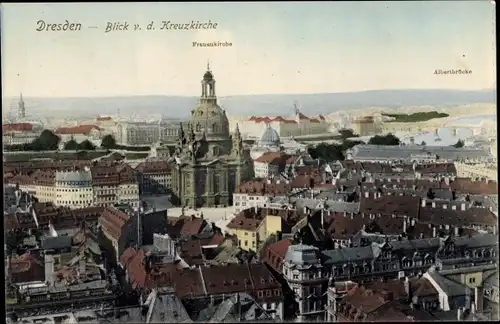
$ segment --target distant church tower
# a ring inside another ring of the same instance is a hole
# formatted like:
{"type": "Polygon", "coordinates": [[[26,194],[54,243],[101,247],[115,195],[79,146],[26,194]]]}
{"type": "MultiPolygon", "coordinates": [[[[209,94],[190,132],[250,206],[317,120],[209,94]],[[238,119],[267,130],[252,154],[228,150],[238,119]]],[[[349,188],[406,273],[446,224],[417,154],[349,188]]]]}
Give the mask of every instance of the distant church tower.
{"type": "Polygon", "coordinates": [[[25,104],[23,98],[22,93],[20,93],[20,98],[18,104],[18,108],[17,115],[18,119],[23,119],[26,117],[25,104]]]}

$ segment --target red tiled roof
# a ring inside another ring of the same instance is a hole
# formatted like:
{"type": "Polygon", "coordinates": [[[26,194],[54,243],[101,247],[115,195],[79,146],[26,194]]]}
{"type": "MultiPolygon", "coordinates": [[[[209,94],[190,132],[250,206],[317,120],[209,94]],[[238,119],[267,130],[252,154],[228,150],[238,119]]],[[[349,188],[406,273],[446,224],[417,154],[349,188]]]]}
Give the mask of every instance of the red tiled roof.
{"type": "Polygon", "coordinates": [[[93,125],[78,125],[80,126],[70,127],[61,127],[57,129],[55,133],[58,134],[82,134],[86,135],[90,133],[93,130],[100,130],[99,126],[93,125]]]}
{"type": "Polygon", "coordinates": [[[402,216],[405,215],[414,218],[418,218],[418,216],[420,205],[420,197],[412,196],[407,196],[385,195],[374,199],[372,198],[361,197],[360,202],[360,212],[366,214],[370,214],[374,215],[378,214],[385,215],[398,215],[402,216]]]}
{"type": "Polygon", "coordinates": [[[100,116],[99,118],[98,116],[96,120],[99,121],[109,121],[113,119],[109,116],[100,116]]]}
{"type": "Polygon", "coordinates": [[[10,267],[12,282],[15,283],[19,283],[35,281],[45,281],[45,270],[43,262],[40,256],[28,252],[20,256],[11,260],[11,269],[10,267]]]}
{"type": "Polygon", "coordinates": [[[253,161],[255,162],[269,164],[279,164],[285,162],[286,156],[287,158],[286,154],[279,152],[267,152],[258,158],[253,161]]]}
{"type": "Polygon", "coordinates": [[[2,126],[2,130],[4,131],[15,132],[32,131],[33,129],[33,125],[29,123],[12,123],[8,124],[3,124],[2,126]]]}
{"type": "Polygon", "coordinates": [[[143,173],[167,173],[171,171],[171,168],[169,164],[165,161],[146,161],[148,162],[143,162],[139,163],[135,169],[137,171],[143,173]]]}
{"type": "Polygon", "coordinates": [[[106,231],[116,239],[120,238],[122,234],[122,228],[125,223],[130,219],[130,215],[125,213],[120,210],[113,207],[106,207],[103,212],[100,218],[99,217],[99,222],[104,230],[106,231]]]}
{"type": "Polygon", "coordinates": [[[456,178],[451,184],[451,188],[460,194],[485,195],[493,195],[498,194],[498,183],[495,181],[474,181],[469,178],[456,178]]]}
{"type": "Polygon", "coordinates": [[[289,246],[291,246],[291,241],[287,239],[284,239],[277,242],[271,244],[267,246],[267,250],[268,249],[274,252],[279,256],[283,258],[284,258],[289,246]]]}

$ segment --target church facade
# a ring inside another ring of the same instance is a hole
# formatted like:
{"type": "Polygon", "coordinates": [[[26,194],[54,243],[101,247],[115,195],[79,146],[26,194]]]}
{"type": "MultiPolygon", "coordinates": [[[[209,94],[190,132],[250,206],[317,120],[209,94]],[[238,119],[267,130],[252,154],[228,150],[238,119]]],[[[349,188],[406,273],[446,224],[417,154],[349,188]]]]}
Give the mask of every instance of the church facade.
{"type": "Polygon", "coordinates": [[[199,103],[191,112],[191,118],[188,123],[181,126],[174,154],[175,164],[172,171],[172,190],[178,203],[188,208],[216,207],[232,206],[232,195],[241,183],[251,178],[253,169],[249,152],[243,148],[243,142],[238,126],[231,136],[229,132],[229,122],[225,111],[217,103],[215,88],[215,80],[208,66],[201,82],[202,89],[199,103]]]}

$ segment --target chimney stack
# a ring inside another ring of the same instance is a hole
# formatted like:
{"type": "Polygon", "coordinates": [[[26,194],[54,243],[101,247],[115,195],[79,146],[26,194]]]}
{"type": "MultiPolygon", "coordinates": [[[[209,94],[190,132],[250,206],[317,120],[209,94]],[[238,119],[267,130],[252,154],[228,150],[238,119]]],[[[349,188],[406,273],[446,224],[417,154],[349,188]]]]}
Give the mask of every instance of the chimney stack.
{"type": "Polygon", "coordinates": [[[461,205],[461,210],[464,211],[465,211],[466,207],[466,205],[467,204],[463,203],[461,205]]]}
{"type": "Polygon", "coordinates": [[[445,204],[443,204],[443,209],[447,209],[447,205],[445,204]]]}
{"type": "Polygon", "coordinates": [[[476,311],[481,312],[482,312],[483,304],[483,289],[479,287],[475,287],[474,289],[475,293],[475,302],[474,302],[476,309],[476,311]]]}
{"type": "Polygon", "coordinates": [[[44,257],[45,277],[45,281],[50,285],[52,285],[54,282],[54,259],[53,255],[47,254],[46,253],[44,257]]]}
{"type": "Polygon", "coordinates": [[[454,234],[457,238],[459,235],[459,227],[455,226],[457,227],[454,227],[454,234]]]}
{"type": "Polygon", "coordinates": [[[411,302],[412,294],[410,281],[407,275],[406,275],[404,284],[405,290],[406,295],[411,302]]]}
{"type": "Polygon", "coordinates": [[[403,233],[406,233],[407,231],[407,222],[406,218],[407,217],[403,218],[403,233]]]}
{"type": "Polygon", "coordinates": [[[422,199],[421,203],[421,207],[426,207],[426,200],[424,199],[422,199]]]}
{"type": "Polygon", "coordinates": [[[434,225],[433,230],[433,237],[435,238],[437,235],[436,231],[436,227],[434,225]]]}
{"type": "Polygon", "coordinates": [[[435,208],[436,206],[436,204],[433,200],[432,204],[432,208],[435,208]]]}
{"type": "Polygon", "coordinates": [[[463,319],[463,308],[461,307],[459,307],[457,311],[457,319],[458,321],[462,321],[463,319]]]}
{"type": "Polygon", "coordinates": [[[365,198],[369,198],[369,192],[367,191],[365,191],[365,195],[364,193],[365,198]]]}
{"type": "Polygon", "coordinates": [[[82,276],[85,274],[86,270],[86,264],[85,259],[80,259],[79,262],[79,275],[82,276]]]}

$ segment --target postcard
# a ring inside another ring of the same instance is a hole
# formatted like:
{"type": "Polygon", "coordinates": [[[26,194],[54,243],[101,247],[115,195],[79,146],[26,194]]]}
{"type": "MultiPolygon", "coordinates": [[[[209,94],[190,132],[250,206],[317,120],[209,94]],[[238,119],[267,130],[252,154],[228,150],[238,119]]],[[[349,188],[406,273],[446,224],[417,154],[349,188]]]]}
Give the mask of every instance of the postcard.
{"type": "Polygon", "coordinates": [[[171,322],[254,321],[389,321],[498,320],[498,244],[496,6],[494,1],[379,1],[201,2],[55,3],[1,3],[2,115],[7,321],[14,323],[171,322]]]}

